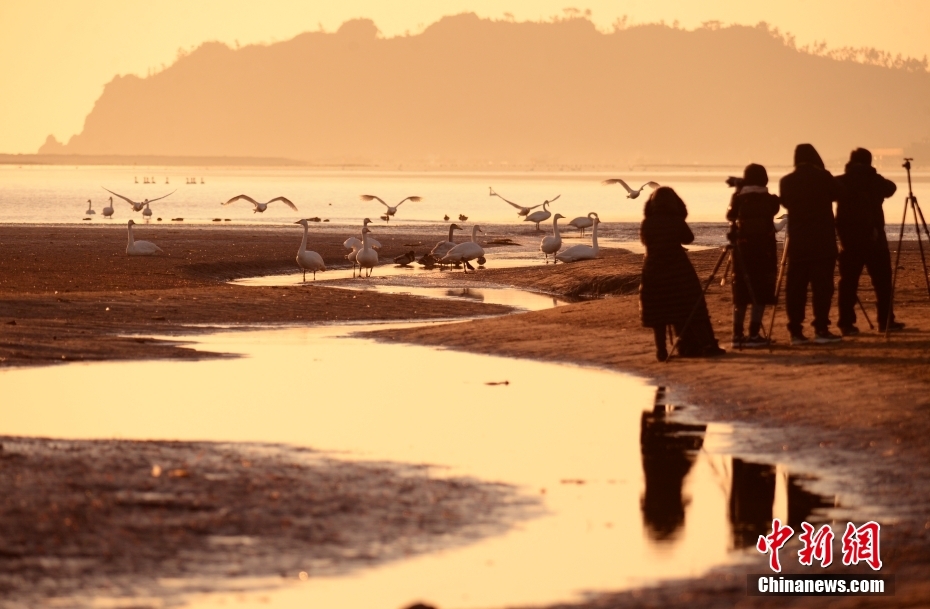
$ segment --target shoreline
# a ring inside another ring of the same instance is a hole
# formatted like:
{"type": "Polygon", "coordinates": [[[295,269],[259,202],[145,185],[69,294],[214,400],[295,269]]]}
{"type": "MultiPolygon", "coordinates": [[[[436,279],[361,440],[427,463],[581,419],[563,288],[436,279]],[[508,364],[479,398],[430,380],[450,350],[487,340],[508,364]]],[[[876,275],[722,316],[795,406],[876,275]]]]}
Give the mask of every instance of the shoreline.
{"type": "MultiPolygon", "coordinates": [[[[888,570],[899,574],[898,595],[892,604],[930,597],[930,558],[930,446],[923,440],[930,431],[930,307],[920,275],[916,247],[905,245],[896,301],[897,316],[909,326],[887,342],[860,322],[864,335],[833,346],[786,347],[783,309],[775,328],[776,348],[731,353],[718,360],[675,360],[665,365],[653,361],[651,332],[639,327],[637,289],[642,256],[621,250],[603,250],[599,260],[567,265],[488,269],[474,275],[456,274],[456,280],[491,283],[565,296],[609,296],[542,311],[476,319],[450,327],[434,326],[375,331],[372,337],[492,354],[597,366],[638,375],[670,388],[671,397],[698,406],[696,415],[703,420],[750,424],[765,433],[740,440],[731,453],[762,455],[771,462],[847,471],[847,478],[859,475],[865,503],[856,509],[897,505],[896,523],[884,526],[883,550],[888,570]]],[[[416,318],[421,320],[507,313],[508,307],[313,287],[246,287],[227,284],[229,278],[294,270],[293,230],[204,229],[186,237],[178,230],[173,245],[180,255],[138,259],[123,255],[124,239],[102,229],[93,242],[62,240],[61,233],[86,233],[87,227],[10,227],[0,227],[0,244],[16,253],[0,260],[0,371],[15,365],[48,364],[82,357],[86,360],[204,357],[208,354],[125,334],[191,335],[213,329],[210,324],[323,323],[372,320],[371,308],[385,321],[416,318]],[[223,256],[224,246],[248,241],[232,261],[223,256]],[[58,268],[57,259],[71,254],[69,268],[58,268]],[[58,234],[51,249],[44,249],[50,233],[58,234]],[[110,245],[106,256],[98,252],[102,240],[110,245]],[[315,315],[296,319],[310,309],[315,315]]],[[[576,607],[679,605],[698,599],[711,606],[762,605],[746,595],[738,569],[725,568],[698,579],[625,593],[609,594],[576,607]]],[[[729,287],[711,286],[707,300],[718,339],[728,348],[729,287]]],[[[424,238],[423,233],[397,233],[384,238],[383,258],[402,253],[405,241],[424,238]]],[[[689,253],[700,277],[706,278],[720,251],[715,249],[689,253]]],[[[344,255],[340,247],[320,251],[329,264],[344,255]]],[[[874,297],[862,279],[860,297],[871,310],[874,297]]],[[[814,606],[795,598],[795,606],[814,606]]]]}

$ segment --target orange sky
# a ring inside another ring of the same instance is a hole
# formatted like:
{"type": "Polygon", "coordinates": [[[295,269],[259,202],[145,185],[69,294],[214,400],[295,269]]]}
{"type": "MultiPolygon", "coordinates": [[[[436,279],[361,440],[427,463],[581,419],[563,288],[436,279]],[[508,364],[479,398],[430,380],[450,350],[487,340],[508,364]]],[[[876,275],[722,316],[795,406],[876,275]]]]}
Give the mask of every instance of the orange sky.
{"type": "Polygon", "coordinates": [[[471,11],[485,17],[502,19],[507,11],[518,20],[541,20],[559,14],[568,6],[591,10],[593,22],[606,31],[619,16],[627,15],[631,24],[678,20],[683,27],[694,27],[707,20],[751,24],[764,20],[796,35],[799,45],[824,40],[831,46],[870,46],[917,57],[930,56],[930,0],[837,0],[797,1],[705,0],[701,2],[666,0],[587,0],[577,3],[561,0],[408,0],[390,3],[376,0],[342,0],[338,2],[295,0],[267,0],[261,3],[238,0],[161,0],[155,3],[130,0],[90,0],[66,2],[55,0],[4,0],[0,5],[0,97],[3,101],[0,116],[0,153],[34,153],[50,133],[63,142],[82,129],[83,121],[107,82],[116,74],[133,73],[143,76],[152,68],[171,64],[180,48],[188,49],[207,40],[249,44],[286,40],[303,31],[322,29],[333,31],[345,20],[362,16],[372,18],[386,37],[416,32],[445,15],[471,11]]]}

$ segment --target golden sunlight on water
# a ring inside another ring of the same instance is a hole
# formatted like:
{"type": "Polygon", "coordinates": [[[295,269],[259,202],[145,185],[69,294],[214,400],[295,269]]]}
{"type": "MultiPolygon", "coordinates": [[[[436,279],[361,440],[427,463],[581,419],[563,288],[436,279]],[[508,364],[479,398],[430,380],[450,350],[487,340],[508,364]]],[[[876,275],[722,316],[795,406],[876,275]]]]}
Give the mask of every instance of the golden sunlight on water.
{"type": "Polygon", "coordinates": [[[7,410],[0,425],[2,434],[70,438],[170,439],[284,443],[337,452],[336,457],[435,464],[434,475],[469,476],[516,485],[522,492],[541,498],[546,513],[501,535],[468,545],[354,572],[349,576],[301,579],[294,573],[288,585],[253,593],[211,593],[189,599],[197,607],[238,600],[251,604],[263,598],[276,607],[357,607],[395,609],[420,598],[444,607],[488,607],[572,600],[585,591],[615,590],[666,578],[694,575],[727,560],[731,545],[726,486],[718,452],[728,430],[711,426],[703,436],[703,449],[679,477],[674,505],[659,507],[644,494],[651,483],[652,496],[662,499],[667,481],[644,476],[643,429],[656,389],[635,378],[602,370],[453,352],[346,337],[346,327],[229,332],[198,339],[197,349],[238,353],[245,357],[192,362],[97,363],[0,372],[7,410]]]}

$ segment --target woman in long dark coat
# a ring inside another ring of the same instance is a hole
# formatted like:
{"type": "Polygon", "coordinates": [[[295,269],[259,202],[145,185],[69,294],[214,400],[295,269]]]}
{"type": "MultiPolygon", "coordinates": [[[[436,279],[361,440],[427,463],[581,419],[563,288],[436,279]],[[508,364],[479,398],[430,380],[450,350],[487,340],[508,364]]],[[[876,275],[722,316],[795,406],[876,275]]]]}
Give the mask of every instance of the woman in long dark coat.
{"type": "Polygon", "coordinates": [[[687,210],[684,203],[674,190],[668,187],[656,188],[646,203],[640,233],[641,240],[646,249],[640,291],[640,306],[643,326],[653,329],[658,361],[665,361],[668,356],[666,341],[666,328],[671,325],[680,337],[678,349],[680,355],[686,357],[712,356],[724,353],[715,340],[701,284],[683,246],[693,242],[694,236],[686,222],[687,210]]]}
{"type": "Polygon", "coordinates": [[[733,196],[726,217],[733,225],[730,235],[734,265],[732,289],[734,306],[733,329],[733,347],[757,347],[769,344],[760,335],[765,306],[774,303],[778,260],[777,260],[774,218],[780,207],[779,198],[767,190],[768,177],[764,166],[752,163],[745,168],[742,184],[733,196]],[[746,313],[751,306],[751,313],[748,339],[744,335],[744,325],[746,313]]]}

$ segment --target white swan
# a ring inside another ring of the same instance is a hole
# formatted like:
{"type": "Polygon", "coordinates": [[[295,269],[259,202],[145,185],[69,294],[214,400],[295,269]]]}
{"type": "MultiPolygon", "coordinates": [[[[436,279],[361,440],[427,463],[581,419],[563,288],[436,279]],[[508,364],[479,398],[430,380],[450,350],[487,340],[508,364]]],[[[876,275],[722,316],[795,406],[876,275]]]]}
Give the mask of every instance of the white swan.
{"type": "Polygon", "coordinates": [[[149,202],[145,202],[145,208],[142,213],[143,216],[147,219],[148,219],[152,216],[153,212],[151,210],[149,206],[149,202]]]}
{"type": "Polygon", "coordinates": [[[112,218],[114,211],[113,202],[113,198],[109,196],[109,206],[105,206],[102,210],[104,217],[108,218],[112,218]]]}
{"type": "Polygon", "coordinates": [[[449,228],[448,239],[445,241],[438,242],[434,248],[428,253],[438,260],[445,256],[450,250],[457,245],[453,242],[453,230],[463,230],[458,225],[453,223],[449,228]]]}
{"type": "Polygon", "coordinates": [[[254,205],[253,213],[263,213],[267,208],[269,204],[276,201],[280,201],[284,203],[294,211],[298,211],[296,205],[285,197],[282,196],[276,197],[266,202],[262,203],[244,194],[240,194],[221,204],[224,205],[228,205],[240,199],[249,201],[254,205]]]}
{"type": "Polygon", "coordinates": [[[326,269],[323,259],[317,252],[306,250],[308,235],[308,220],[302,219],[296,222],[296,224],[301,224],[304,229],[303,237],[296,257],[297,264],[303,271],[303,281],[306,281],[306,271],[312,271],[314,280],[317,271],[325,271],[326,269]]]}
{"type": "Polygon", "coordinates": [[[567,224],[581,231],[581,235],[583,238],[586,229],[593,226],[593,213],[590,213],[586,216],[576,217],[567,224]]]}
{"type": "Polygon", "coordinates": [[[164,196],[153,199],[146,199],[142,202],[138,202],[130,199],[129,198],[109,190],[104,187],[104,189],[111,194],[119,197],[124,200],[132,206],[134,211],[137,212],[142,211],[146,204],[168,197],[176,191],[173,191],[164,196]]]}
{"type": "Polygon", "coordinates": [[[536,231],[540,230],[539,227],[539,223],[546,220],[550,218],[552,214],[547,208],[549,201],[547,201],[542,204],[544,210],[537,211],[530,214],[524,218],[524,221],[532,222],[536,224],[536,231]]]}
{"type": "MultiPolygon", "coordinates": [[[[527,216],[531,210],[544,205],[542,204],[529,207],[521,206],[504,198],[494,191],[492,187],[489,187],[489,196],[495,196],[506,202],[518,210],[518,216],[527,216]]],[[[544,203],[550,203],[558,199],[560,195],[558,195],[553,199],[544,203]]]]}
{"type": "Polygon", "coordinates": [[[580,244],[570,247],[555,255],[556,260],[566,263],[592,259],[596,258],[599,252],[597,237],[597,228],[600,221],[598,215],[593,213],[592,242],[591,246],[580,244]]]}
{"type": "Polygon", "coordinates": [[[92,208],[92,204],[90,199],[88,199],[88,208],[85,212],[85,215],[95,215],[96,213],[92,208]]]}
{"type": "Polygon", "coordinates": [[[546,255],[546,262],[548,265],[548,255],[554,255],[561,249],[562,243],[558,225],[558,220],[565,217],[558,213],[554,215],[553,224],[553,235],[544,237],[540,244],[540,250],[546,255]]]}
{"type": "Polygon", "coordinates": [[[366,277],[370,277],[374,267],[379,261],[378,253],[370,246],[368,234],[371,230],[366,227],[362,229],[363,241],[363,247],[357,253],[356,259],[359,266],[361,277],[361,268],[367,268],[368,270],[366,277]]]}
{"type": "MultiPolygon", "coordinates": [[[[355,237],[349,237],[343,244],[345,248],[351,251],[344,257],[353,263],[353,277],[355,277],[355,269],[357,262],[356,258],[358,251],[362,249],[363,245],[363,241],[355,237]]],[[[378,250],[382,247],[381,243],[376,239],[372,237],[369,237],[369,244],[373,249],[378,250]]],[[[363,229],[367,228],[367,225],[372,222],[368,217],[363,220],[363,229]]]]}
{"type": "Polygon", "coordinates": [[[648,186],[654,189],[660,186],[659,184],[653,181],[649,181],[644,184],[637,190],[632,189],[624,180],[618,178],[614,179],[609,179],[602,182],[603,185],[618,184],[622,185],[628,192],[627,198],[632,199],[636,199],[641,193],[644,188],[648,186]]]}
{"type": "Polygon", "coordinates": [[[469,267],[468,261],[484,256],[485,253],[483,249],[476,241],[476,236],[478,232],[484,232],[477,224],[473,228],[471,241],[456,245],[439,261],[444,264],[452,264],[463,263],[466,274],[469,267]]]}
{"type": "Polygon", "coordinates": [[[422,197],[418,196],[409,196],[402,200],[394,206],[390,206],[377,196],[371,195],[361,195],[360,198],[363,201],[369,201],[376,200],[383,204],[387,209],[385,216],[381,216],[385,221],[389,221],[390,217],[395,215],[399,206],[406,201],[409,200],[413,202],[418,202],[422,200],[422,197]]]}
{"type": "Polygon", "coordinates": [[[139,240],[139,241],[134,240],[133,229],[134,222],[131,218],[128,222],[128,244],[126,250],[127,255],[138,256],[152,255],[164,251],[153,243],[148,241],[139,240]]]}

